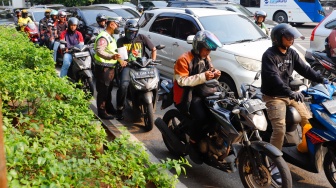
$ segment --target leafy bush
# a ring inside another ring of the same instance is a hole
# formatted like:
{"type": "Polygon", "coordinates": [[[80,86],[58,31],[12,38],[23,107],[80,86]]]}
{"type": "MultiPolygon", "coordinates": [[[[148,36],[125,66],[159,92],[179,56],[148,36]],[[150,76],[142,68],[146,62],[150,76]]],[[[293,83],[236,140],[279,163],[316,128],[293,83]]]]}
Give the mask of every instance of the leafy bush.
{"type": "Polygon", "coordinates": [[[129,135],[125,134],[111,142],[106,142],[106,134],[99,121],[95,119],[93,112],[88,107],[90,103],[84,93],[65,79],[59,78],[56,74],[51,51],[44,47],[35,46],[27,39],[26,35],[10,28],[0,27],[0,87],[0,96],[3,102],[2,110],[5,139],[5,147],[9,187],[16,187],[145,187],[148,183],[152,183],[157,187],[169,187],[174,186],[181,171],[185,171],[182,165],[190,165],[185,159],[163,161],[159,164],[151,162],[141,143],[129,142],[129,135]],[[176,168],[177,175],[169,176],[162,170],[176,168]],[[107,150],[101,152],[102,144],[106,146],[107,150]]]}

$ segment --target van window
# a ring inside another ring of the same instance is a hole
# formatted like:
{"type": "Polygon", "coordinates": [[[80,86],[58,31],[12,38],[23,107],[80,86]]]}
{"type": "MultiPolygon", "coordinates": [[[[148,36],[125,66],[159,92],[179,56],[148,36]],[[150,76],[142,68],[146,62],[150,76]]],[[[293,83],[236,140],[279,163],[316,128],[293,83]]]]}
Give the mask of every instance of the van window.
{"type": "Polygon", "coordinates": [[[161,18],[160,16],[156,18],[156,19],[149,30],[151,32],[153,32],[168,36],[172,36],[172,25],[174,18],[172,17],[162,16],[161,18]]]}

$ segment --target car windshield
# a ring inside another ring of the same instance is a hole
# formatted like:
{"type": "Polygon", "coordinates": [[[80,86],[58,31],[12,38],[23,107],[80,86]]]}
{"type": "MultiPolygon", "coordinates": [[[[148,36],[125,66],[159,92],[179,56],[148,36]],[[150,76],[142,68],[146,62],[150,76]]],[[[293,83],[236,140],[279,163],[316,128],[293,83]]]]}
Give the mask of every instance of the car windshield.
{"type": "Polygon", "coordinates": [[[42,19],[44,18],[44,12],[32,12],[34,19],[33,21],[38,22],[42,19]]]}
{"type": "Polygon", "coordinates": [[[140,16],[137,12],[132,9],[128,8],[126,9],[112,9],[113,13],[114,12],[121,17],[125,19],[130,19],[139,18],[140,16]]]}
{"type": "Polygon", "coordinates": [[[92,10],[82,10],[83,15],[84,13],[86,23],[87,25],[91,25],[95,23],[96,23],[96,17],[98,13],[100,13],[106,16],[113,17],[121,17],[119,16],[115,13],[109,10],[98,10],[94,9],[92,10]]]}
{"type": "Polygon", "coordinates": [[[226,16],[220,15],[200,17],[199,19],[203,26],[205,30],[209,30],[215,34],[223,44],[228,44],[244,42],[253,41],[264,38],[267,38],[266,34],[263,33],[262,30],[258,29],[256,25],[251,20],[246,17],[242,15],[236,14],[230,15],[224,15],[226,16]],[[212,21],[216,19],[216,22],[212,21]]]}

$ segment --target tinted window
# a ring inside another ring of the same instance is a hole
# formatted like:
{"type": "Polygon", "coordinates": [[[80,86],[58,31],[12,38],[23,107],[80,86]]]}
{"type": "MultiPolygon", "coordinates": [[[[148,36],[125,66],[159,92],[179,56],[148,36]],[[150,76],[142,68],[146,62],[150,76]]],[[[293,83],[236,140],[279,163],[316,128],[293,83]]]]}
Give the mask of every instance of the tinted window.
{"type": "Polygon", "coordinates": [[[179,18],[176,18],[175,23],[175,38],[181,39],[182,40],[186,40],[189,35],[195,35],[197,32],[198,31],[197,26],[194,25],[191,21],[179,18]]]}
{"type": "Polygon", "coordinates": [[[120,17],[120,16],[113,12],[108,10],[82,10],[82,13],[85,18],[86,23],[87,25],[91,25],[95,23],[96,23],[96,17],[98,13],[104,14],[104,15],[112,17],[120,17]]]}
{"type": "Polygon", "coordinates": [[[164,35],[171,36],[172,34],[172,27],[173,19],[172,17],[168,17],[164,16],[165,17],[158,17],[154,22],[151,27],[149,31],[157,33],[164,35]]]}
{"type": "Polygon", "coordinates": [[[199,19],[205,29],[210,31],[214,33],[220,40],[224,44],[228,44],[236,42],[243,40],[254,40],[258,39],[262,37],[266,37],[266,35],[259,29],[256,26],[251,20],[246,17],[242,15],[232,14],[234,15],[222,15],[214,16],[200,17],[199,19]]]}
{"type": "Polygon", "coordinates": [[[330,29],[332,29],[336,27],[336,20],[333,20],[329,22],[325,25],[325,28],[330,29]]]}

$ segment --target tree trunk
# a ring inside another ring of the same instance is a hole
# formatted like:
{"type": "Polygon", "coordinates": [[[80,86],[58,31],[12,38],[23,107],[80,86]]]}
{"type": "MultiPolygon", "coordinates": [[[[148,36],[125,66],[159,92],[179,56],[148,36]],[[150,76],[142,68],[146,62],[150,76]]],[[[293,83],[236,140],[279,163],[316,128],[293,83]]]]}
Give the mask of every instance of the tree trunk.
{"type": "Polygon", "coordinates": [[[5,156],[4,141],[3,132],[3,128],[2,107],[2,101],[0,98],[0,188],[7,188],[7,183],[6,166],[5,156]]]}

